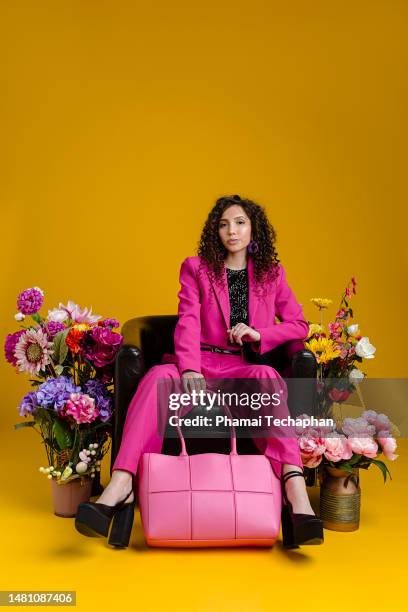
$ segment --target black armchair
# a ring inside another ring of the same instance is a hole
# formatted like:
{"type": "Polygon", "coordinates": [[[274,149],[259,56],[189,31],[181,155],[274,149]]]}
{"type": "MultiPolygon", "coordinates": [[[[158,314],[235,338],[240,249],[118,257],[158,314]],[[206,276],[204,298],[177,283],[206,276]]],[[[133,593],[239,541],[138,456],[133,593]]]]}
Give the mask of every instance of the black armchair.
{"type": "MultiPolygon", "coordinates": [[[[178,319],[177,315],[162,315],[136,318],[127,321],[122,328],[124,343],[117,354],[115,366],[115,406],[112,433],[111,464],[112,468],[120,446],[123,428],[128,407],[142,377],[153,366],[160,363],[164,353],[174,353],[174,329],[178,319]]],[[[271,365],[288,381],[288,404],[291,415],[295,416],[301,413],[314,414],[317,364],[314,354],[306,349],[303,342],[296,340],[281,345],[272,351],[261,356],[251,352],[245,356],[252,363],[271,365]],[[296,379],[296,384],[290,386],[290,378],[296,379]]],[[[188,449],[190,454],[201,452],[229,452],[229,440],[224,437],[215,439],[204,439],[198,438],[188,440],[188,449]]],[[[257,448],[250,438],[237,439],[239,453],[259,453],[257,448]]],[[[163,450],[166,454],[179,454],[179,440],[164,437],[163,450]]]]}

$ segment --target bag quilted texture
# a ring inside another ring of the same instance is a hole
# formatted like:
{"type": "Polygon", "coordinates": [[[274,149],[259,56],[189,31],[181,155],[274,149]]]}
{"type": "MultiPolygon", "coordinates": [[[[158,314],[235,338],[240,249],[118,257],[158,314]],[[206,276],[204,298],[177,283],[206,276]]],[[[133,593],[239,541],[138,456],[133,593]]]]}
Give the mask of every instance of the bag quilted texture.
{"type": "Polygon", "coordinates": [[[143,529],[147,545],[161,547],[263,546],[272,546],[279,535],[282,502],[280,481],[275,475],[269,461],[264,455],[237,455],[235,433],[232,427],[230,455],[211,453],[188,455],[182,433],[178,427],[182,447],[179,457],[154,453],[145,453],[141,458],[139,476],[139,501],[143,529]]]}

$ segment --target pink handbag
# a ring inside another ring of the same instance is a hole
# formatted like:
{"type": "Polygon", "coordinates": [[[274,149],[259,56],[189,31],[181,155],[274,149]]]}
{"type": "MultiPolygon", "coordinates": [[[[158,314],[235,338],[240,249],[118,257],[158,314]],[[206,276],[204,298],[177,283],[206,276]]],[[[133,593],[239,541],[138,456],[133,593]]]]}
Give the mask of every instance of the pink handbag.
{"type": "Polygon", "coordinates": [[[182,451],[178,457],[156,453],[144,453],[141,458],[139,477],[139,504],[145,538],[148,545],[159,547],[272,546],[278,537],[282,504],[280,480],[275,476],[268,458],[263,455],[237,455],[235,432],[231,427],[231,450],[230,455],[211,453],[188,456],[182,431],[178,428],[182,451]]]}

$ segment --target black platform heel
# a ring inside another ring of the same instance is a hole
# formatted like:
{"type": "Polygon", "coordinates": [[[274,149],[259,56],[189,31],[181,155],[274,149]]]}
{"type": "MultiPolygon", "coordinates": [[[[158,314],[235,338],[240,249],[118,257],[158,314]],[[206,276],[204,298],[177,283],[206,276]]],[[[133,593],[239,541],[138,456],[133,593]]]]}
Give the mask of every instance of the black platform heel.
{"type": "Polygon", "coordinates": [[[107,537],[109,533],[109,529],[112,521],[112,526],[111,533],[109,537],[109,544],[119,547],[126,547],[128,544],[133,523],[135,500],[126,504],[126,500],[132,495],[133,487],[126,496],[126,497],[114,506],[111,506],[96,502],[84,502],[79,504],[75,520],[75,527],[79,533],[89,537],[93,537],[98,536],[107,537]]]}
{"type": "Polygon", "coordinates": [[[282,509],[282,526],[283,546],[286,548],[296,548],[302,545],[313,545],[322,544],[324,540],[323,527],[322,521],[314,515],[297,513],[293,512],[292,505],[288,499],[286,494],[285,485],[286,481],[295,476],[304,476],[303,472],[295,471],[290,471],[282,476],[282,490],[284,502],[282,509]]]}

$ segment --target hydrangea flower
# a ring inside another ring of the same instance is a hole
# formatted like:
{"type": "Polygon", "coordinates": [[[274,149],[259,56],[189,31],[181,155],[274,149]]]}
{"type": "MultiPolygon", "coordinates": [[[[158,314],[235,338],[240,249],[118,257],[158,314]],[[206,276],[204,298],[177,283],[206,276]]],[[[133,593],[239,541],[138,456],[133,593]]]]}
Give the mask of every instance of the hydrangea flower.
{"type": "Polygon", "coordinates": [[[99,380],[95,379],[91,379],[85,383],[84,390],[87,394],[95,399],[97,407],[99,411],[99,416],[101,421],[105,422],[109,420],[112,414],[112,403],[113,405],[111,394],[107,390],[104,384],[99,380]]]}
{"type": "Polygon", "coordinates": [[[38,404],[43,407],[48,408],[52,407],[58,412],[60,413],[72,393],[76,393],[81,391],[80,386],[75,385],[72,379],[66,376],[60,376],[56,378],[50,378],[40,385],[36,393],[38,404]]]}
{"type": "Polygon", "coordinates": [[[35,413],[38,407],[37,395],[35,391],[31,391],[23,397],[18,408],[20,416],[27,416],[35,413]]]}

